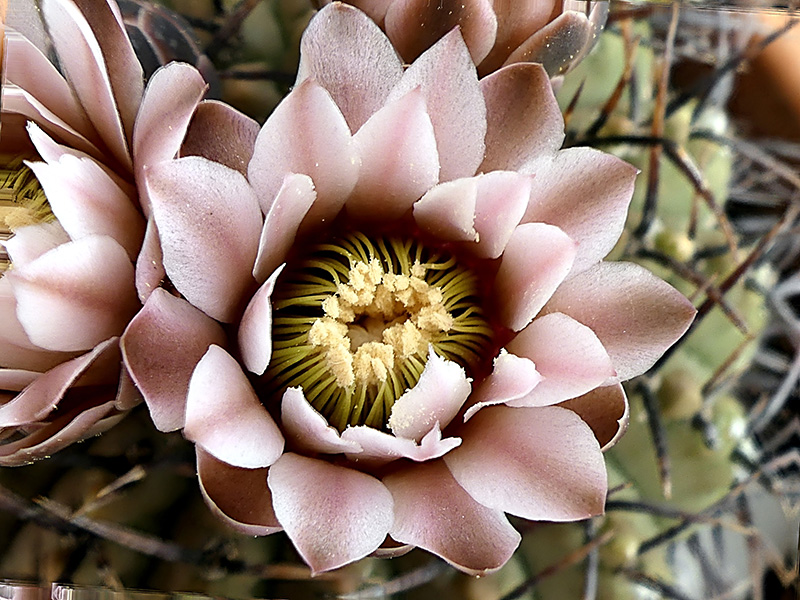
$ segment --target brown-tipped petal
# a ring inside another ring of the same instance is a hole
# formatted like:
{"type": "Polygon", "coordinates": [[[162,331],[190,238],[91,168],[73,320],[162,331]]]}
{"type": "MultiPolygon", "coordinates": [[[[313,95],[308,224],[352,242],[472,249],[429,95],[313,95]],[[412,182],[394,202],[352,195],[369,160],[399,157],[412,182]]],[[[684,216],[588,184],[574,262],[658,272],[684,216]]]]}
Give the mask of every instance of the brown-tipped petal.
{"type": "Polygon", "coordinates": [[[11,261],[15,268],[21,268],[51,250],[70,241],[69,236],[58,221],[48,222],[18,228],[10,239],[0,242],[6,249],[11,261]]]}
{"type": "Polygon", "coordinates": [[[66,351],[90,349],[103,340],[121,333],[129,319],[139,307],[134,286],[134,269],[124,249],[110,237],[92,235],[59,246],[24,266],[9,272],[6,276],[12,284],[17,302],[17,316],[31,341],[40,347],[52,350],[66,351]]]}
{"type": "Polygon", "coordinates": [[[255,143],[260,127],[256,121],[228,105],[215,100],[205,100],[198,105],[193,115],[180,150],[182,156],[195,155],[204,157],[236,170],[246,176],[247,167],[252,156],[255,143]]]}
{"type": "MultiPolygon", "coordinates": [[[[132,167],[127,138],[120,115],[119,109],[130,105],[131,100],[140,101],[141,97],[142,75],[128,82],[131,86],[138,82],[139,89],[127,89],[121,98],[122,104],[118,107],[108,69],[101,47],[85,16],[72,0],[42,0],[40,6],[54,44],[59,51],[60,62],[72,87],[91,121],[116,160],[128,168],[132,167]],[[134,98],[124,97],[133,92],[134,98]]],[[[106,2],[97,2],[107,7],[106,2]]]]}
{"type": "Polygon", "coordinates": [[[293,243],[300,225],[317,198],[313,181],[309,176],[300,174],[288,174],[285,179],[265,218],[259,242],[258,252],[253,270],[253,276],[257,282],[261,283],[285,261],[293,243]]]}
{"type": "Polygon", "coordinates": [[[55,409],[67,391],[90,367],[93,363],[103,357],[107,353],[113,353],[118,351],[118,338],[113,338],[103,342],[89,352],[74,359],[64,362],[41,375],[12,400],[0,407],[0,427],[17,426],[40,421],[55,409]]]}
{"type": "Polygon", "coordinates": [[[146,302],[152,292],[161,285],[166,276],[164,267],[162,250],[157,228],[154,220],[151,215],[147,222],[144,239],[136,261],[135,272],[135,283],[138,296],[142,304],[146,302]]]}
{"type": "Polygon", "coordinates": [[[616,374],[605,348],[592,330],[574,319],[562,313],[552,313],[536,319],[507,344],[509,351],[532,360],[543,379],[531,392],[523,397],[509,401],[509,406],[545,406],[558,403],[585,393],[595,388],[616,374]]]}
{"type": "Polygon", "coordinates": [[[479,85],[475,68],[463,39],[458,30],[453,30],[428,50],[407,69],[401,80],[389,95],[388,102],[401,97],[417,87],[421,89],[433,126],[439,152],[440,169],[440,181],[448,181],[463,177],[473,176],[484,158],[486,127],[486,106],[479,85]]]}
{"type": "MultiPolygon", "coordinates": [[[[393,0],[349,0],[348,3],[367,14],[375,23],[382,24],[387,11],[393,0]]],[[[330,4],[332,0],[322,0],[322,4],[330,4]]]]}
{"type": "Polygon", "coordinates": [[[581,52],[583,48],[589,44],[594,33],[594,27],[585,14],[570,11],[561,15],[531,36],[512,52],[506,61],[506,65],[522,62],[534,62],[542,64],[545,69],[550,76],[555,76],[566,72],[581,52]]]}
{"type": "Polygon", "coordinates": [[[385,19],[385,26],[388,36],[406,62],[412,62],[424,51],[453,29],[459,27],[474,63],[479,64],[489,53],[494,43],[497,30],[497,20],[490,0],[438,0],[434,3],[430,0],[395,0],[388,9],[385,19]]]}
{"type": "Polygon", "coordinates": [[[542,376],[537,370],[534,363],[530,359],[513,355],[503,349],[494,361],[492,373],[483,381],[470,398],[471,405],[464,415],[465,422],[481,409],[488,406],[510,402],[525,397],[541,382],[542,376]]]}
{"type": "MultiPolygon", "coordinates": [[[[12,32],[7,32],[6,43],[7,60],[4,65],[4,73],[6,81],[14,84],[25,90],[72,129],[87,138],[92,138],[97,141],[95,132],[84,110],[76,100],[67,82],[50,61],[37,47],[26,38],[12,32]]],[[[4,103],[3,108],[7,108],[4,103]]]]}
{"type": "Polygon", "coordinates": [[[498,171],[477,176],[477,194],[475,212],[475,228],[478,234],[478,241],[474,247],[468,246],[471,253],[481,258],[498,258],[504,251],[507,244],[525,212],[530,194],[531,184],[530,177],[507,171],[498,171]]]}
{"type": "Polygon", "coordinates": [[[393,522],[393,501],[390,493],[380,481],[364,473],[287,452],[269,469],[268,484],[272,494],[275,514],[299,553],[315,574],[337,568],[369,555],[383,543],[393,522]]]}
{"type": "Polygon", "coordinates": [[[164,267],[173,285],[184,297],[211,317],[223,322],[233,321],[241,310],[245,295],[254,285],[252,274],[262,227],[262,218],[258,203],[251,187],[239,172],[201,157],[187,157],[163,162],[148,168],[146,176],[154,216],[162,246],[164,267]]]}
{"type": "Polygon", "coordinates": [[[539,156],[549,156],[558,151],[565,137],[563,117],[552,90],[550,80],[541,65],[527,63],[506,67],[480,80],[487,108],[486,154],[480,168],[484,172],[500,169],[517,170],[539,156]]]}
{"type": "Polygon", "coordinates": [[[42,187],[52,210],[58,220],[73,240],[94,234],[108,236],[116,240],[127,252],[132,261],[139,252],[145,230],[145,223],[141,215],[129,198],[92,158],[79,158],[65,153],[57,163],[26,163],[34,172],[42,187]]]}
{"type": "Polygon", "coordinates": [[[0,444],[0,466],[22,466],[35,460],[48,457],[69,445],[99,434],[115,424],[122,415],[115,415],[114,401],[110,401],[93,407],[81,407],[61,417],[28,435],[10,444],[0,444]]]}
{"type": "Polygon", "coordinates": [[[500,316],[504,325],[515,331],[520,331],[535,317],[567,275],[572,267],[576,252],[576,246],[569,236],[557,227],[542,223],[527,223],[516,228],[507,245],[498,270],[493,293],[500,307],[500,316]]]}
{"type": "Polygon", "coordinates": [[[145,91],[133,133],[133,154],[136,171],[137,184],[142,191],[142,201],[145,215],[149,214],[150,207],[145,182],[145,168],[173,158],[177,155],[191,119],[199,103],[205,94],[207,86],[201,74],[192,66],[182,63],[171,63],[156,71],[151,78],[145,91]]]}
{"type": "Polygon", "coordinates": [[[184,436],[220,460],[232,466],[247,468],[259,468],[269,466],[279,458],[284,449],[284,440],[275,422],[261,403],[246,376],[237,362],[221,347],[212,344],[194,369],[187,394],[184,436]]]}
{"type": "Polygon", "coordinates": [[[490,407],[476,414],[465,426],[461,447],[446,455],[444,460],[458,483],[476,500],[483,505],[531,520],[570,521],[582,519],[602,513],[607,489],[607,478],[604,460],[594,433],[574,412],[558,407],[527,408],[490,407]]]}
{"type": "Polygon", "coordinates": [[[592,429],[601,446],[602,451],[611,448],[626,431],[629,418],[629,404],[624,390],[621,384],[614,385],[597,388],[579,397],[563,402],[558,406],[569,409],[577,413],[592,429]]]}
{"type": "Polygon", "coordinates": [[[271,296],[277,279],[285,265],[280,265],[253,296],[247,306],[239,324],[238,335],[238,344],[243,363],[250,372],[259,375],[263,375],[270,361],[272,350],[272,313],[271,296]]]}
{"type": "Polygon", "coordinates": [[[523,222],[533,221],[550,223],[564,230],[579,246],[572,274],[578,273],[604,258],[616,243],[622,233],[632,195],[637,169],[616,157],[591,148],[571,148],[558,153],[555,158],[543,158],[525,167],[524,171],[533,174],[531,197],[523,222]]]}
{"type": "Polygon", "coordinates": [[[341,110],[352,132],[356,132],[384,103],[390,91],[403,75],[402,62],[389,41],[372,20],[362,13],[345,4],[336,3],[320,11],[310,22],[301,40],[301,56],[296,84],[312,77],[328,91],[341,110]]]}
{"type": "Polygon", "coordinates": [[[361,451],[360,445],[354,441],[343,440],[338,431],[329,425],[324,417],[309,404],[301,388],[290,388],[284,393],[281,406],[281,420],[285,436],[292,449],[308,452],[327,454],[338,454],[342,453],[357,454],[361,451]]]}
{"type": "Polygon", "coordinates": [[[359,158],[348,127],[340,111],[327,92],[312,79],[307,79],[295,87],[270,116],[257,138],[253,156],[248,169],[248,179],[255,189],[263,211],[267,212],[289,173],[298,173],[311,176],[317,192],[317,200],[309,213],[308,219],[315,221],[334,217],[340,210],[356,183],[359,167],[359,158]]]}
{"type": "Polygon", "coordinates": [[[440,239],[448,241],[477,241],[478,235],[474,227],[478,188],[476,177],[469,177],[446,182],[438,185],[429,190],[413,207],[413,216],[416,223],[421,229],[440,239]]]}
{"type": "Polygon", "coordinates": [[[545,308],[545,312],[563,312],[591,328],[600,340],[610,356],[619,381],[625,381],[648,370],[664,352],[683,335],[693,320],[696,312],[691,303],[674,288],[639,265],[622,262],[603,262],[566,281],[555,293],[545,308]]]}
{"type": "Polygon", "coordinates": [[[498,30],[495,44],[489,56],[480,64],[481,73],[489,73],[499,68],[511,52],[521,44],[532,32],[542,28],[549,20],[555,11],[560,9],[561,0],[527,0],[523,2],[516,0],[493,0],[493,5],[495,12],[498,16],[498,30]]]}
{"type": "Polygon", "coordinates": [[[435,461],[421,465],[415,465],[386,476],[383,481],[393,496],[395,505],[395,518],[390,534],[395,540],[417,546],[439,556],[458,569],[471,575],[484,575],[498,569],[506,563],[520,543],[521,537],[508,521],[502,511],[485,507],[477,502],[458,484],[442,461],[435,461]]]}
{"type": "Polygon", "coordinates": [[[212,344],[223,345],[227,339],[220,325],[184,300],[171,295],[159,287],[152,292],[142,310],[134,317],[122,337],[121,344],[125,364],[132,378],[142,393],[155,426],[161,431],[173,431],[184,426],[186,397],[190,379],[196,365],[212,344]]]}
{"type": "Polygon", "coordinates": [[[456,437],[442,438],[440,426],[437,422],[418,444],[412,439],[395,436],[367,426],[348,427],[341,435],[343,441],[356,443],[362,450],[357,453],[347,453],[347,457],[363,464],[376,467],[403,458],[418,462],[423,462],[439,458],[443,456],[461,444],[461,439],[456,437]]]}
{"type": "Polygon", "coordinates": [[[358,181],[346,206],[349,215],[360,221],[390,220],[400,218],[428,190],[439,181],[439,160],[433,128],[420,90],[416,89],[399,99],[387,105],[372,116],[353,137],[361,158],[361,168],[358,181]],[[376,210],[376,200],[380,201],[380,210],[376,210]]]}
{"type": "Polygon", "coordinates": [[[197,473],[202,495],[210,510],[220,519],[234,529],[246,535],[257,536],[269,535],[282,530],[273,512],[271,494],[267,484],[267,468],[249,469],[234,467],[215,458],[197,446],[197,473]]]}
{"type": "MultiPolygon", "coordinates": [[[[103,55],[111,86],[114,100],[128,139],[131,139],[134,121],[140,106],[144,84],[144,72],[128,36],[117,2],[111,0],[74,0],[85,17],[91,30],[96,36],[103,55]]],[[[62,64],[65,62],[64,53],[71,54],[73,45],[67,41],[66,48],[54,38],[54,42],[62,64]]]]}
{"type": "Polygon", "coordinates": [[[428,360],[417,384],[397,399],[392,407],[388,424],[395,436],[411,439],[419,443],[433,428],[437,424],[444,430],[461,408],[471,392],[471,385],[463,368],[456,363],[439,357],[431,347],[429,351],[428,360]]]}

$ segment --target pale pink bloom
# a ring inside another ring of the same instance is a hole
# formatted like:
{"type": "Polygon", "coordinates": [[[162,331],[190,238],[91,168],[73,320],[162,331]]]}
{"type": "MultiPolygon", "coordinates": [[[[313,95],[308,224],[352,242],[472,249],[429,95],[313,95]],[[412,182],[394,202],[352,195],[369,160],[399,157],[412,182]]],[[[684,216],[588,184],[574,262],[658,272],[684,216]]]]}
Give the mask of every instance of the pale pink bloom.
{"type": "Polygon", "coordinates": [[[123,368],[118,340],[129,320],[141,306],[137,290],[134,265],[145,239],[147,202],[138,192],[144,165],[174,157],[207,85],[192,66],[175,64],[156,72],[145,90],[141,68],[126,33],[115,1],[43,0],[39,3],[59,60],[60,72],[31,41],[13,31],[8,31],[2,102],[3,125],[0,152],[4,159],[24,157],[43,188],[56,222],[13,227],[15,235],[5,244],[12,265],[0,280],[0,439],[0,465],[17,465],[46,455],[107,428],[141,398],[123,368]]]}
{"type": "MultiPolygon", "coordinates": [[[[405,62],[411,62],[456,26],[460,27],[465,42],[480,73],[485,75],[505,65],[521,62],[541,62],[551,77],[562,74],[578,63],[594,44],[599,31],[604,25],[609,5],[608,1],[558,0],[344,0],[349,4],[363,10],[383,29],[405,62]]],[[[334,0],[322,0],[320,4],[328,4],[334,0]]]]}
{"type": "Polygon", "coordinates": [[[638,265],[603,261],[623,230],[636,170],[622,160],[590,148],[560,149],[564,136],[563,121],[544,69],[535,64],[514,64],[480,80],[459,30],[450,32],[406,68],[381,30],[362,12],[338,2],[321,10],[305,32],[298,82],[260,130],[253,124],[220,131],[226,143],[196,144],[180,158],[149,166],[146,177],[170,288],[156,288],[121,337],[124,360],[160,431],[181,430],[196,446],[200,488],[212,511],[243,534],[266,535],[283,529],[314,573],[334,569],[371,554],[390,555],[417,545],[470,574],[494,571],[507,561],[521,540],[505,513],[532,520],[571,521],[602,513],[608,486],[602,451],[616,441],[627,421],[627,401],[620,382],[645,372],[686,329],[694,316],[693,306],[674,289],[638,265]],[[397,398],[381,428],[360,424],[335,428],[311,404],[301,384],[268,396],[260,379],[281,347],[272,344],[283,273],[306,247],[353,229],[371,233],[398,232],[448,249],[479,273],[486,290],[484,308],[496,337],[484,368],[470,370],[430,350],[419,382],[397,398]]]}

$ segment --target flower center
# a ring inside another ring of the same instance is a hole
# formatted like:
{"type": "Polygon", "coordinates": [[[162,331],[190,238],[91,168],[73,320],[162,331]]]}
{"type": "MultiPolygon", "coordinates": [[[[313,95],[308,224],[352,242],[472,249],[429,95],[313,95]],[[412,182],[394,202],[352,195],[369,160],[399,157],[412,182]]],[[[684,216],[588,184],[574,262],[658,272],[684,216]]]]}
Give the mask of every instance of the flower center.
{"type": "Polygon", "coordinates": [[[412,239],[390,237],[370,238],[361,233],[355,233],[312,249],[306,257],[288,266],[279,279],[273,295],[273,357],[263,380],[269,395],[280,394],[288,387],[302,387],[308,401],[340,431],[352,424],[385,429],[394,402],[417,383],[427,362],[429,349],[469,370],[477,366],[491,342],[492,331],[482,312],[477,277],[446,251],[429,248],[412,239]]]}
{"type": "MultiPolygon", "coordinates": [[[[21,158],[0,157],[0,242],[9,239],[17,228],[44,222],[52,221],[54,218],[42,188],[32,171],[24,165],[21,158]]],[[[10,261],[4,247],[0,247],[0,273],[8,269],[10,261]]]]}

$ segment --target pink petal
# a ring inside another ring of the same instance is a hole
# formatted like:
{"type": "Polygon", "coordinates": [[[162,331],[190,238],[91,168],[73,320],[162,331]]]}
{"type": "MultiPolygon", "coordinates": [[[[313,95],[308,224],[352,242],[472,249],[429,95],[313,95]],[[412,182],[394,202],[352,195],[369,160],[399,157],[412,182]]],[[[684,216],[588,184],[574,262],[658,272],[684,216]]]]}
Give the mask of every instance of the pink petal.
{"type": "Polygon", "coordinates": [[[439,160],[433,128],[421,92],[417,89],[385,106],[371,117],[353,137],[361,157],[361,169],[356,186],[346,205],[349,214],[359,220],[398,219],[429,189],[439,181],[439,160]],[[376,198],[380,199],[380,210],[376,210],[376,198]]]}
{"type": "MultiPolygon", "coordinates": [[[[111,76],[102,50],[112,51],[110,56],[117,55],[110,47],[101,47],[84,14],[72,0],[42,0],[41,11],[48,25],[50,36],[59,52],[61,66],[89,118],[116,160],[129,169],[132,165],[124,123],[131,126],[142,95],[143,75],[138,61],[134,59],[126,64],[131,69],[111,76]],[[115,97],[115,90],[120,92],[120,98],[115,97]]],[[[103,23],[117,30],[122,29],[118,23],[94,14],[103,23]]],[[[116,39],[131,48],[123,30],[116,39]]],[[[102,5],[108,10],[106,2],[97,2],[98,7],[102,5]]],[[[114,36],[108,31],[109,39],[114,36]]]]}
{"type": "Polygon", "coordinates": [[[382,544],[392,524],[393,516],[393,503],[391,495],[381,482],[365,473],[287,452],[269,469],[268,484],[272,494],[275,514],[299,553],[314,573],[332,570],[369,555],[382,544]]]}
{"type": "Polygon", "coordinates": [[[97,406],[89,407],[82,406],[22,438],[12,443],[0,445],[0,466],[23,466],[35,460],[48,457],[69,445],[96,435],[116,424],[122,415],[115,413],[113,400],[97,406]]]}
{"type": "MultiPolygon", "coordinates": [[[[382,25],[388,8],[393,0],[352,0],[347,3],[356,7],[365,13],[376,23],[382,25]]],[[[331,3],[331,0],[322,0],[322,4],[326,5],[331,3]]]]}
{"type": "Polygon", "coordinates": [[[251,274],[257,252],[262,222],[257,198],[243,176],[236,171],[201,157],[188,157],[156,164],[146,171],[153,213],[162,245],[164,268],[174,286],[190,302],[214,318],[223,322],[232,322],[242,308],[244,297],[254,284],[251,274]]]}
{"type": "Polygon", "coordinates": [[[56,221],[48,223],[42,223],[18,228],[10,239],[2,242],[15,268],[21,268],[44,254],[60,245],[71,241],[61,225],[56,221]]]}
{"type": "Polygon", "coordinates": [[[388,35],[403,58],[408,62],[415,60],[420,54],[453,29],[459,27],[475,64],[480,63],[488,54],[494,43],[497,30],[497,20],[490,0],[441,0],[434,2],[427,0],[396,0],[391,3],[386,15],[385,27],[388,35]]]}
{"type": "Polygon", "coordinates": [[[312,78],[328,91],[341,110],[352,132],[357,131],[384,103],[390,91],[403,75],[402,62],[389,41],[372,20],[348,5],[337,3],[320,11],[310,22],[301,40],[301,57],[296,84],[312,78]]]}
{"type": "Polygon", "coordinates": [[[475,228],[478,233],[478,241],[475,247],[468,250],[479,258],[498,258],[504,251],[509,241],[525,212],[530,194],[531,184],[530,178],[514,172],[498,171],[477,176],[477,195],[475,213],[475,228]]]}
{"type": "Polygon", "coordinates": [[[61,245],[20,268],[16,268],[6,275],[12,284],[17,301],[17,316],[31,341],[42,348],[65,351],[89,349],[101,341],[121,332],[139,306],[133,283],[134,274],[133,267],[124,249],[111,238],[104,236],[87,236],[79,240],[61,245]]]}
{"type": "Polygon", "coordinates": [[[226,338],[221,326],[184,300],[171,295],[160,287],[153,291],[143,308],[131,322],[122,337],[121,344],[125,364],[133,380],[142,393],[155,426],[161,431],[173,431],[184,426],[186,397],[191,376],[196,365],[211,344],[224,345],[226,338]]]}
{"type": "Polygon", "coordinates": [[[154,220],[151,215],[147,222],[144,239],[135,265],[135,282],[138,296],[141,302],[145,303],[154,289],[158,288],[166,277],[163,261],[163,256],[157,228],[154,220]]]}
{"type": "Polygon", "coordinates": [[[533,34],[512,52],[504,64],[508,65],[513,63],[526,62],[535,62],[541,64],[552,77],[566,72],[575,59],[589,43],[593,34],[593,27],[586,15],[571,11],[561,15],[533,34]]]}
{"type": "Polygon", "coordinates": [[[186,417],[183,435],[217,458],[232,466],[252,469],[269,466],[277,460],[283,452],[284,440],[275,422],[261,403],[238,363],[221,347],[212,344],[197,365],[190,380],[186,403],[186,417]]]}
{"type": "Polygon", "coordinates": [[[502,258],[495,282],[493,293],[498,303],[502,323],[515,331],[520,331],[535,317],[570,271],[576,252],[576,246],[566,233],[554,226],[542,223],[527,223],[517,227],[510,238],[502,258]]]}
{"type": "Polygon", "coordinates": [[[118,353],[118,338],[113,338],[103,342],[89,352],[78,357],[60,364],[41,375],[12,400],[0,407],[0,427],[18,426],[42,420],[56,408],[69,388],[97,361],[105,355],[118,353]]]}
{"type": "Polygon", "coordinates": [[[420,465],[415,465],[389,475],[382,480],[392,494],[395,505],[395,521],[389,532],[393,539],[419,547],[439,556],[460,570],[472,575],[484,575],[498,569],[506,563],[520,543],[521,537],[501,511],[485,507],[478,503],[458,484],[442,461],[435,461],[420,465]]]}
{"type": "Polygon", "coordinates": [[[449,241],[477,241],[478,235],[474,226],[478,189],[477,178],[471,177],[446,182],[435,186],[413,205],[413,214],[416,224],[424,231],[442,240],[449,241]]]}
{"type": "Polygon", "coordinates": [[[252,373],[262,376],[270,361],[272,349],[272,314],[271,297],[276,281],[285,265],[281,265],[267,280],[252,297],[245,311],[239,324],[238,335],[238,344],[244,366],[252,373]]]}
{"type": "Polygon", "coordinates": [[[529,394],[509,402],[510,406],[547,406],[581,395],[597,387],[615,374],[611,359],[600,341],[591,329],[563,313],[551,313],[536,319],[508,343],[509,351],[532,360],[543,379],[529,394]]]}
{"type": "Polygon", "coordinates": [[[340,111],[326,90],[311,78],[297,85],[272,113],[259,134],[248,170],[248,179],[256,190],[262,209],[266,213],[284,182],[285,176],[291,172],[311,176],[317,191],[317,199],[307,218],[313,222],[334,217],[340,210],[356,183],[359,166],[358,156],[348,127],[340,111]]]}
{"type": "Polygon", "coordinates": [[[132,261],[137,256],[144,235],[145,223],[140,213],[126,194],[92,158],[79,158],[66,154],[55,163],[26,163],[33,171],[40,183],[55,216],[74,241],[88,235],[106,235],[116,240],[127,252],[132,261]]]}
{"type": "MultiPolygon", "coordinates": [[[[157,70],[150,79],[142,101],[133,136],[133,153],[136,170],[137,185],[142,190],[148,191],[145,182],[145,168],[175,157],[185,136],[191,118],[198,104],[206,92],[207,86],[201,74],[192,66],[182,63],[172,63],[157,70]]],[[[143,200],[146,215],[150,212],[149,202],[145,195],[143,200]]]]}
{"type": "Polygon", "coordinates": [[[341,439],[338,431],[327,423],[326,419],[309,404],[301,388],[290,388],[284,393],[281,406],[281,420],[285,436],[291,448],[306,452],[310,452],[326,454],[338,454],[343,453],[358,454],[362,448],[355,442],[341,439]]]}
{"type": "Polygon", "coordinates": [[[127,411],[137,406],[143,401],[143,397],[134,383],[124,364],[121,365],[119,383],[114,403],[115,408],[120,411],[127,411]]]}
{"type": "Polygon", "coordinates": [[[253,271],[253,276],[258,283],[262,282],[284,262],[295,240],[298,228],[317,198],[313,181],[307,175],[295,174],[288,174],[267,213],[259,242],[258,252],[253,271]]]}
{"type": "Polygon", "coordinates": [[[560,0],[537,0],[530,2],[520,2],[516,0],[493,0],[494,11],[498,17],[498,29],[495,44],[489,56],[480,64],[481,73],[489,73],[499,68],[512,49],[518,47],[532,32],[541,28],[547,23],[554,12],[560,9],[560,0]]]}
{"type": "Polygon", "coordinates": [[[357,453],[347,453],[349,459],[373,467],[377,467],[398,459],[404,458],[417,462],[424,462],[441,457],[460,445],[462,439],[455,437],[442,438],[438,421],[417,445],[413,439],[395,436],[367,426],[348,427],[340,436],[344,442],[357,444],[362,450],[357,453]]]}
{"type": "Polygon", "coordinates": [[[7,58],[4,71],[6,81],[14,84],[27,91],[31,97],[35,98],[56,115],[73,130],[86,137],[94,137],[94,142],[98,141],[92,126],[82,107],[76,100],[67,82],[50,61],[31,41],[19,34],[7,32],[6,41],[7,58]]]}
{"type": "Polygon", "coordinates": [[[530,359],[513,355],[504,350],[495,358],[492,372],[479,386],[470,398],[471,405],[464,415],[464,423],[481,409],[487,406],[506,403],[521,399],[529,394],[544,379],[530,359]]]}
{"type": "Polygon", "coordinates": [[[202,156],[236,170],[246,176],[248,164],[252,156],[255,143],[260,128],[257,122],[227,104],[213,100],[205,100],[198,105],[193,115],[180,151],[182,156],[193,155],[202,156]]]}
{"type": "Polygon", "coordinates": [[[35,381],[41,374],[40,372],[20,369],[14,369],[0,368],[0,390],[3,390],[19,392],[20,391],[35,381]]]}
{"type": "Polygon", "coordinates": [[[592,329],[606,349],[617,372],[617,380],[624,381],[644,372],[688,329],[696,312],[693,306],[682,294],[644,268],[633,263],[613,262],[602,262],[565,282],[556,292],[545,308],[545,312],[564,312],[592,329]]]}
{"type": "Polygon", "coordinates": [[[524,408],[492,407],[481,411],[466,424],[462,446],[447,455],[444,460],[458,483],[477,501],[486,506],[531,520],[570,521],[587,518],[603,512],[607,486],[606,469],[599,445],[591,429],[574,412],[558,407],[524,408]]]}
{"type": "Polygon", "coordinates": [[[537,160],[525,167],[524,171],[534,174],[530,202],[522,222],[546,222],[557,226],[567,233],[578,245],[573,274],[585,269],[603,258],[614,246],[622,233],[633,191],[634,181],[637,171],[633,166],[613,156],[591,148],[572,148],[558,153],[554,159],[547,157],[537,160]]]}
{"type": "Polygon", "coordinates": [[[393,405],[388,422],[388,426],[396,436],[411,439],[418,442],[431,431],[437,422],[442,430],[452,421],[470,394],[471,386],[463,368],[456,363],[439,357],[430,347],[427,362],[416,386],[406,391],[393,405]]]}
{"type": "Polygon", "coordinates": [[[564,121],[559,107],[554,96],[549,78],[541,65],[528,63],[506,67],[482,79],[480,83],[487,107],[486,155],[480,169],[485,172],[501,169],[516,170],[539,156],[549,156],[557,152],[564,140],[564,121]]]}
{"type": "Polygon", "coordinates": [[[232,466],[215,458],[197,446],[197,471],[201,492],[206,503],[212,512],[229,526],[246,535],[255,536],[269,535],[282,529],[273,512],[271,494],[267,485],[267,468],[253,469],[245,469],[232,466]]]}
{"type": "Polygon", "coordinates": [[[624,390],[621,384],[616,384],[597,388],[579,397],[563,402],[559,406],[576,412],[592,429],[601,446],[601,450],[605,451],[613,446],[626,431],[629,418],[629,404],[624,390]]]}
{"type": "Polygon", "coordinates": [[[486,106],[479,86],[476,72],[467,47],[458,31],[454,30],[445,36],[411,65],[388,97],[387,103],[398,99],[417,87],[421,89],[435,133],[441,169],[440,182],[474,175],[483,158],[485,150],[484,138],[486,134],[486,106]]]}

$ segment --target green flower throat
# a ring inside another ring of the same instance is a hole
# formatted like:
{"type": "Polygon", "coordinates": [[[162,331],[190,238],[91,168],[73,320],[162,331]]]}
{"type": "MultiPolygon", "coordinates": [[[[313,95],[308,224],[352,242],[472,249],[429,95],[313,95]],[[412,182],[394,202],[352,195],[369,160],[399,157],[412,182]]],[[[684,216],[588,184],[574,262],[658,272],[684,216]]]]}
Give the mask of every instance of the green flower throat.
{"type": "Polygon", "coordinates": [[[483,314],[476,275],[458,263],[454,256],[443,250],[431,249],[415,240],[392,237],[371,238],[361,233],[354,233],[330,243],[316,246],[307,256],[288,266],[279,279],[273,297],[273,356],[263,380],[268,396],[280,394],[289,387],[301,386],[308,401],[340,431],[350,425],[366,425],[384,430],[394,402],[419,381],[431,349],[443,358],[456,362],[469,371],[482,361],[492,340],[492,331],[483,314]]]}

